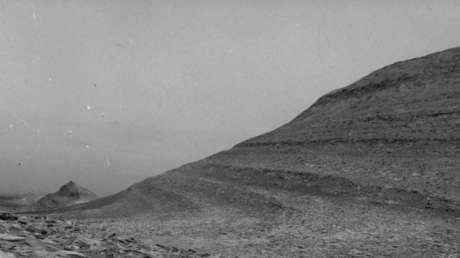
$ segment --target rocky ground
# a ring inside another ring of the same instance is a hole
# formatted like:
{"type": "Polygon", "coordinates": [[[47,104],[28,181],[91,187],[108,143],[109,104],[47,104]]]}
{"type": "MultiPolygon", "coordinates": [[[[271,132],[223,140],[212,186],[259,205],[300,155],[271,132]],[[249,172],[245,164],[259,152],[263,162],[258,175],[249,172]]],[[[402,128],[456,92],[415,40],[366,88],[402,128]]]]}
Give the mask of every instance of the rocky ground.
{"type": "MultiPolygon", "coordinates": [[[[321,97],[316,103],[293,120],[273,131],[241,143],[226,151],[139,182],[116,194],[67,207],[68,198],[64,198],[66,206],[52,211],[68,217],[17,216],[3,215],[0,226],[0,246],[4,257],[203,257],[214,255],[220,257],[414,257],[460,258],[460,86],[460,47],[427,56],[393,64],[378,70],[348,86],[321,97]]],[[[3,201],[11,207],[12,201],[5,197],[3,201]]]]}
{"type": "MultiPolygon", "coordinates": [[[[313,195],[293,194],[287,191],[268,191],[261,188],[253,189],[276,203],[281,203],[280,208],[275,206],[270,210],[250,211],[245,208],[213,206],[198,210],[179,213],[161,215],[155,212],[135,216],[112,218],[105,217],[99,218],[78,218],[79,223],[89,225],[84,229],[90,232],[116,232],[142,240],[145,245],[156,248],[158,243],[186,250],[191,248],[199,253],[210,253],[211,257],[232,258],[286,258],[301,257],[324,258],[376,257],[385,258],[395,257],[406,258],[460,258],[460,218],[448,213],[441,213],[431,210],[398,206],[398,205],[362,203],[352,199],[313,195]]],[[[71,212],[72,217],[78,215],[71,212]]]]}
{"type": "Polygon", "coordinates": [[[37,216],[33,215],[23,216],[19,216],[8,213],[2,213],[0,216],[0,258],[26,257],[30,258],[41,257],[45,258],[70,257],[130,257],[134,258],[161,257],[213,257],[209,254],[205,253],[200,253],[191,249],[182,249],[172,246],[167,246],[159,244],[151,245],[145,245],[141,240],[129,235],[124,235],[110,231],[101,224],[96,225],[77,221],[48,216],[37,216]]]}
{"type": "MultiPolygon", "coordinates": [[[[212,257],[228,258],[245,257],[261,258],[274,257],[322,257],[326,258],[341,257],[407,257],[419,258],[424,257],[455,258],[460,257],[460,218],[456,214],[423,208],[381,203],[371,203],[357,200],[353,198],[326,196],[315,194],[308,195],[284,190],[276,190],[250,186],[251,191],[259,193],[266,200],[278,205],[268,205],[272,208],[251,210],[241,206],[227,207],[210,206],[202,209],[171,213],[154,212],[124,217],[116,216],[112,213],[100,214],[98,209],[94,213],[82,212],[73,210],[51,215],[36,214],[0,213],[0,258],[21,257],[212,257]]],[[[257,199],[245,197],[258,207],[257,199]]],[[[235,198],[245,198],[235,190],[235,198]]],[[[246,193],[245,186],[241,184],[240,191],[246,193]]]]}

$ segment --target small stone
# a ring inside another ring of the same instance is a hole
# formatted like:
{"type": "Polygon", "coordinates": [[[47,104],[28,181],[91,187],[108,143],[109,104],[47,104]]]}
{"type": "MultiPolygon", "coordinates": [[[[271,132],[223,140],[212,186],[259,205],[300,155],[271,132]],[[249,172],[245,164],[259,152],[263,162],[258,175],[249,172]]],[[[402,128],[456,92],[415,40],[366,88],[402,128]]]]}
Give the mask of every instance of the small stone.
{"type": "Polygon", "coordinates": [[[157,247],[164,249],[169,249],[165,246],[160,244],[156,244],[157,247]]]}
{"type": "Polygon", "coordinates": [[[41,241],[46,244],[56,245],[57,243],[54,241],[48,238],[46,238],[41,241]]]}
{"type": "Polygon", "coordinates": [[[59,251],[55,253],[55,254],[59,256],[59,255],[63,255],[64,257],[79,258],[83,258],[87,257],[83,254],[78,252],[73,251],[69,251],[61,250],[63,251],[59,251]]]}
{"type": "Polygon", "coordinates": [[[18,223],[24,225],[28,224],[28,218],[26,216],[22,216],[18,218],[18,223]]]}
{"type": "Polygon", "coordinates": [[[0,233],[0,240],[3,240],[12,242],[21,241],[25,239],[24,237],[17,236],[6,234],[0,233]]]}
{"type": "Polygon", "coordinates": [[[75,242],[75,244],[79,247],[83,249],[97,250],[102,248],[102,242],[98,240],[94,239],[82,238],[78,238],[75,242]]]}
{"type": "Polygon", "coordinates": [[[75,249],[75,246],[69,245],[67,245],[63,247],[65,249],[63,250],[71,251],[75,249]]]}
{"type": "Polygon", "coordinates": [[[105,238],[111,238],[116,236],[118,234],[114,232],[108,232],[110,233],[106,234],[105,238]]]}
{"type": "Polygon", "coordinates": [[[355,249],[351,249],[349,252],[350,254],[357,255],[362,254],[362,251],[355,249]]]}
{"type": "Polygon", "coordinates": [[[34,236],[38,239],[45,239],[45,236],[39,233],[34,233],[34,236]]]}

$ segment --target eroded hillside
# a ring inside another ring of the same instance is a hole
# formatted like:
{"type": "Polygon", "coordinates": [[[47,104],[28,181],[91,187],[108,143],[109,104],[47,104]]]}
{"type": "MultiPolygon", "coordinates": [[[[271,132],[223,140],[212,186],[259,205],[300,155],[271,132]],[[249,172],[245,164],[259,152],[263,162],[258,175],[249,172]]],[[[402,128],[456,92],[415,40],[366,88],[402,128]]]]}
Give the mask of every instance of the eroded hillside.
{"type": "Polygon", "coordinates": [[[176,246],[181,250],[189,248],[220,257],[457,257],[460,252],[459,218],[460,214],[460,47],[387,66],[346,87],[321,97],[315,104],[290,122],[273,131],[238,144],[234,148],[142,181],[117,194],[86,203],[63,208],[60,215],[77,218],[83,223],[96,219],[117,232],[133,235],[153,246],[157,243],[176,246]]]}
{"type": "Polygon", "coordinates": [[[145,180],[116,195],[82,207],[116,210],[120,207],[132,207],[131,212],[155,209],[160,211],[198,209],[207,205],[234,206],[250,211],[262,211],[266,209],[282,209],[283,205],[267,194],[280,189],[298,193],[346,197],[357,200],[416,207],[425,209],[443,211],[457,214],[460,207],[460,143],[460,47],[427,56],[393,64],[370,74],[351,85],[323,96],[312,106],[289,123],[273,131],[241,143],[231,149],[202,160],[145,180]]]}

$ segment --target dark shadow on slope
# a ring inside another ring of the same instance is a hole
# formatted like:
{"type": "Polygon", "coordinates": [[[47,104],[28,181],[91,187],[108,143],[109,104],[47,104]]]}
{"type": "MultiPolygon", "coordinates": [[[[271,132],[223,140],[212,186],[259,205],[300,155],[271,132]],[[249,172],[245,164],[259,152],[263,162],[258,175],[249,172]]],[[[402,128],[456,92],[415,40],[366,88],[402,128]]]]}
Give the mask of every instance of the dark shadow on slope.
{"type": "Polygon", "coordinates": [[[386,188],[378,186],[361,186],[346,178],[327,175],[328,176],[322,176],[312,173],[282,170],[253,168],[249,167],[236,167],[223,165],[207,164],[198,169],[193,169],[200,172],[194,176],[209,178],[236,185],[244,185],[248,187],[260,187],[271,191],[282,190],[310,195],[316,195],[330,197],[351,199],[356,201],[394,206],[405,208],[415,208],[429,210],[438,213],[460,217],[460,203],[440,197],[424,195],[419,192],[395,188],[386,188]]]}

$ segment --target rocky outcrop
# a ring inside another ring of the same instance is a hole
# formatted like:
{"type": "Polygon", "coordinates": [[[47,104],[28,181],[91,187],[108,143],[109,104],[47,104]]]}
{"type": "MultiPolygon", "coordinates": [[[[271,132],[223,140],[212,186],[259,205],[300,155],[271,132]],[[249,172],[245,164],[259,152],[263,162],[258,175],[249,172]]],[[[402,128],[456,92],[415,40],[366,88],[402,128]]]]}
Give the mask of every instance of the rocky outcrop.
{"type": "Polygon", "coordinates": [[[38,200],[36,205],[38,209],[54,209],[76,204],[88,202],[99,197],[92,192],[78,185],[71,181],[61,187],[56,193],[48,194],[38,200]]]}

